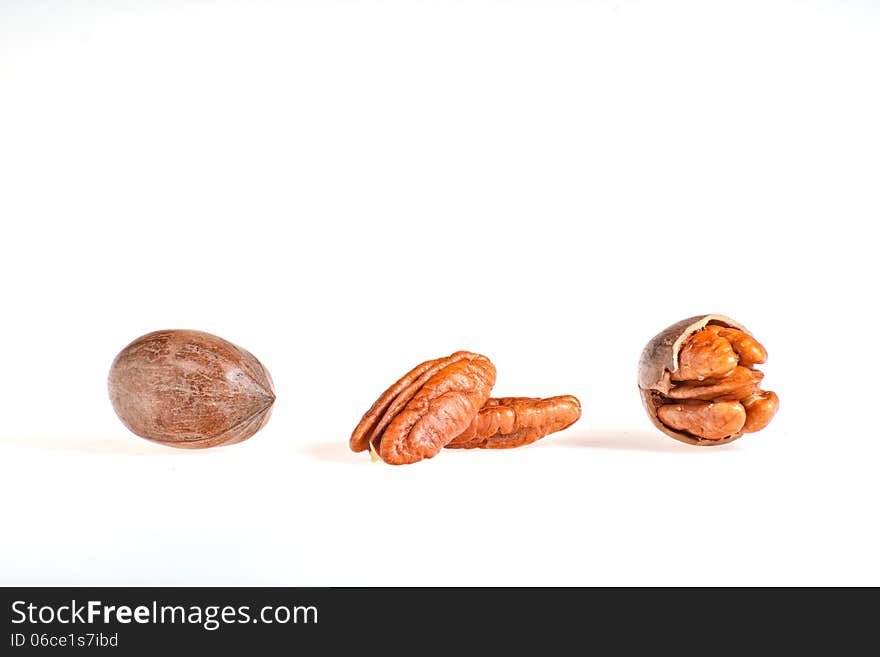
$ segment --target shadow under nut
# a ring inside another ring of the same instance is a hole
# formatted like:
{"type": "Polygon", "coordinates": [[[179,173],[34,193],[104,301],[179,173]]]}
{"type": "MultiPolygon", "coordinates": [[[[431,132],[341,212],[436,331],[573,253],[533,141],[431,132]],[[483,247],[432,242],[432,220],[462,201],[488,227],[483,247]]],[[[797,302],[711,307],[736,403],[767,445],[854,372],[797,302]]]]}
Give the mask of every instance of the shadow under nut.
{"type": "Polygon", "coordinates": [[[188,330],[162,330],[139,337],[123,349],[113,361],[108,378],[109,395],[117,416],[132,432],[146,439],[173,447],[195,449],[233,444],[250,438],[268,422],[275,398],[274,387],[268,371],[250,352],[212,334],[188,330]]]}
{"type": "MultiPolygon", "coordinates": [[[[648,342],[639,358],[638,383],[642,402],[651,421],[664,434],[686,443],[696,445],[719,445],[731,442],[760,424],[762,429],[769,422],[778,405],[776,394],[756,390],[764,374],[756,370],[749,370],[741,365],[728,374],[729,380],[681,381],[673,379],[672,373],[679,369],[679,356],[683,347],[690,337],[710,325],[740,331],[748,337],[750,343],[760,346],[744,326],[726,316],[711,314],[691,317],[671,325],[648,342]],[[745,415],[747,408],[740,406],[741,397],[761,393],[773,397],[755,408],[762,415],[750,421],[745,415]],[[699,436],[676,427],[686,426],[685,420],[695,422],[697,426],[704,426],[713,437],[699,436]],[[699,404],[716,407],[700,409],[699,404]],[[693,400],[703,398],[702,403],[693,400]],[[720,435],[730,430],[729,435],[720,435]],[[670,404],[674,406],[660,410],[670,404]]],[[[756,350],[750,348],[748,356],[739,360],[744,365],[751,365],[757,362],[756,350]]],[[[725,331],[718,329],[719,334],[725,335],[725,331]]]]}

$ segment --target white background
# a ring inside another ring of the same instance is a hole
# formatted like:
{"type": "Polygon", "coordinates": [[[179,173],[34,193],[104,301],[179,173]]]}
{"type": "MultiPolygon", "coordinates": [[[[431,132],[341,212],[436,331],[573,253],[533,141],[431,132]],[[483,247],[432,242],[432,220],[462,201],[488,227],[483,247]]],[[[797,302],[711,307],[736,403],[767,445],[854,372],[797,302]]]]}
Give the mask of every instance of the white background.
{"type": "Polygon", "coordinates": [[[866,2],[175,2],[21,2],[0,8],[0,193],[2,305],[0,395],[0,584],[529,585],[880,584],[877,386],[877,223],[880,211],[880,11],[866,2]],[[214,332],[254,352],[274,374],[278,398],[271,423],[250,442],[195,453],[157,446],[128,433],[112,412],[104,383],[111,359],[130,339],[159,328],[192,328],[214,332]],[[349,432],[380,392],[413,365],[461,349],[486,353],[498,366],[497,395],[576,394],[585,414],[572,429],[520,450],[449,452],[413,466],[391,467],[347,451],[349,432]],[[721,448],[690,448],[654,431],[641,408],[634,379],[638,354],[649,337],[677,319],[703,312],[722,312],[746,324],[769,349],[765,386],[781,395],[781,411],[768,430],[721,448]]]}

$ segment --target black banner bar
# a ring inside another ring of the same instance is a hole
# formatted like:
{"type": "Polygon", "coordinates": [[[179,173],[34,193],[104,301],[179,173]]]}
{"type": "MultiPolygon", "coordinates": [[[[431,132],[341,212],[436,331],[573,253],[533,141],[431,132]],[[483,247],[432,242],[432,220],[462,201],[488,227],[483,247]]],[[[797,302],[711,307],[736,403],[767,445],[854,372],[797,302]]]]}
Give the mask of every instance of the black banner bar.
{"type": "Polygon", "coordinates": [[[334,653],[362,645],[365,652],[417,652],[423,647],[470,652],[477,645],[497,649],[504,645],[519,649],[566,645],[585,647],[610,644],[623,653],[651,644],[655,649],[711,648],[718,645],[748,649],[787,648],[806,638],[814,649],[830,631],[837,651],[876,625],[877,604],[862,604],[865,591],[772,589],[520,589],[395,588],[0,588],[4,633],[0,640],[4,656],[51,650],[55,654],[96,650],[110,654],[154,654],[158,650],[238,650],[303,649],[334,653]]]}

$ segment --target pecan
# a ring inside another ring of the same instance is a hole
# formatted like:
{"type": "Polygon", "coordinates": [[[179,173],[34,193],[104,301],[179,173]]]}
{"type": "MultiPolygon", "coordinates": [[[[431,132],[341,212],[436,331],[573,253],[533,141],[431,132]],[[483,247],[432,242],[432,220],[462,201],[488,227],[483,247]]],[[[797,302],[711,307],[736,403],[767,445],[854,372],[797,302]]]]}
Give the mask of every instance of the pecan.
{"type": "Polygon", "coordinates": [[[559,396],[548,398],[490,398],[474,419],[468,429],[449,443],[445,447],[467,449],[474,448],[495,449],[512,448],[532,443],[549,434],[566,428],[579,419],[581,411],[578,399],[572,396],[559,396]]]}
{"type": "Polygon", "coordinates": [[[746,329],[729,318],[719,315],[708,315],[690,318],[669,327],[649,342],[642,354],[639,367],[639,385],[645,407],[655,425],[669,435],[685,442],[702,445],[728,443],[746,433],[754,432],[766,427],[778,409],[778,398],[775,393],[760,390],[760,385],[764,375],[753,367],[767,360],[767,351],[746,329]]]}
{"type": "Polygon", "coordinates": [[[760,391],[742,400],[742,404],[746,413],[746,420],[743,429],[743,433],[751,433],[759,431],[767,426],[777,412],[779,402],[778,397],[773,391],[760,391]]]}
{"type": "Polygon", "coordinates": [[[421,364],[405,375],[382,395],[365,414],[351,436],[350,447],[356,452],[372,449],[388,464],[407,464],[435,456],[442,448],[468,428],[479,410],[487,401],[496,376],[495,366],[484,356],[460,350],[446,358],[431,360],[421,364]]]}
{"type": "Polygon", "coordinates": [[[705,329],[705,333],[716,335],[728,341],[738,356],[740,365],[749,367],[756,364],[766,363],[767,355],[766,349],[757,341],[752,336],[741,330],[733,328],[727,328],[717,325],[708,325],[705,329]]]}
{"type": "Polygon", "coordinates": [[[713,403],[705,401],[688,401],[680,403],[660,405],[657,410],[660,420],[669,427],[711,440],[717,440],[736,433],[742,429],[746,421],[746,412],[742,404],[737,401],[730,401],[713,403]]]}
{"type": "Polygon", "coordinates": [[[669,390],[668,396],[670,399],[681,400],[689,399],[704,400],[742,399],[756,392],[759,384],[763,377],[762,372],[737,365],[732,372],[721,378],[706,379],[702,381],[683,381],[669,390]]]}
{"type": "Polygon", "coordinates": [[[268,422],[275,398],[272,380],[267,369],[248,351],[212,334],[189,330],[163,330],[142,336],[130,343],[114,359],[108,378],[108,388],[113,407],[121,421],[135,434],[152,441],[174,447],[196,449],[234,444],[248,439],[268,422]]]}
{"type": "Polygon", "coordinates": [[[729,341],[720,337],[715,333],[707,330],[696,333],[683,345],[679,357],[679,367],[671,375],[673,380],[700,380],[712,377],[722,377],[732,372],[738,363],[738,357],[733,347],[729,341]]]}

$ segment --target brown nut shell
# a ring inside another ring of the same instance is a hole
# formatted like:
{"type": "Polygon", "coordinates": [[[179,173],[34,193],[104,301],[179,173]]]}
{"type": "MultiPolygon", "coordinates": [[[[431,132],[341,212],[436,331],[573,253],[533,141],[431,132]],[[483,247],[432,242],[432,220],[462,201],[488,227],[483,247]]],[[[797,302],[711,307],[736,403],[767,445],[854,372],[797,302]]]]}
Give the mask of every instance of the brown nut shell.
{"type": "Polygon", "coordinates": [[[108,379],[108,388],[113,407],[121,421],[134,433],[149,440],[173,447],[194,449],[233,444],[249,439],[268,422],[275,398],[273,383],[267,369],[249,352],[213,334],[189,330],[162,330],[139,337],[123,349],[112,362],[108,379]]]}
{"type": "MultiPolygon", "coordinates": [[[[696,333],[711,325],[737,330],[748,336],[749,356],[740,356],[740,363],[750,365],[762,361],[756,347],[763,349],[744,326],[728,317],[716,313],[691,317],[671,325],[648,342],[640,357],[638,372],[638,383],[642,402],[652,423],[665,434],[686,443],[696,445],[719,445],[729,443],[743,435],[746,431],[741,421],[730,424],[741,428],[728,435],[710,439],[668,426],[660,419],[658,410],[664,403],[677,402],[676,397],[680,399],[711,399],[714,395],[697,392],[719,393],[714,398],[733,399],[739,395],[754,394],[764,374],[738,365],[726,378],[709,379],[682,383],[673,379],[672,373],[679,370],[679,356],[686,341],[696,333]],[[734,388],[733,381],[744,382],[743,386],[734,388]],[[750,377],[754,382],[754,391],[749,381],[750,377]],[[727,397],[722,396],[724,392],[729,393],[727,397]]],[[[773,394],[773,413],[778,403],[778,398],[773,394]]],[[[679,402],[677,406],[687,411],[688,407],[679,402]]],[[[667,409],[667,415],[672,416],[673,409],[667,409]]],[[[698,402],[693,402],[695,409],[698,402]]]]}
{"type": "Polygon", "coordinates": [[[350,448],[356,452],[372,449],[387,463],[396,465],[413,463],[434,456],[451,441],[466,430],[488,399],[495,382],[496,369],[486,356],[460,350],[448,357],[426,361],[409,372],[382,394],[365,414],[351,435],[350,448]]]}

